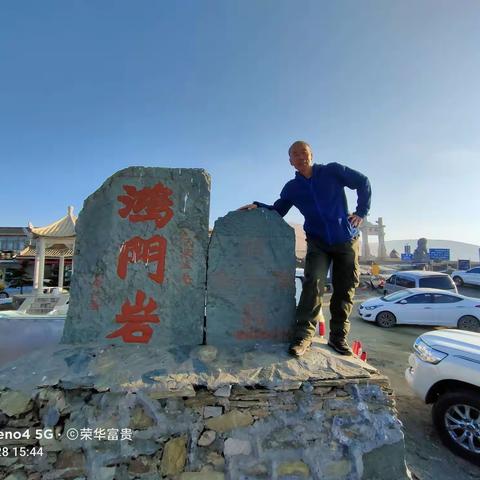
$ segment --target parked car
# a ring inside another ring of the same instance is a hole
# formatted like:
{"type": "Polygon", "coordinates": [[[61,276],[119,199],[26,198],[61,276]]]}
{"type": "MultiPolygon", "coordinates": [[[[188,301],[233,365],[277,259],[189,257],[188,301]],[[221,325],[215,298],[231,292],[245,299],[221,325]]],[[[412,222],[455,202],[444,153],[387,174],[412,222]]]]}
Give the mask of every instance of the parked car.
{"type": "MultiPolygon", "coordinates": [[[[304,278],[304,268],[296,268],[296,274],[295,272],[296,281],[297,282],[299,279],[301,283],[297,283],[296,282],[297,291],[297,303],[298,305],[299,297],[300,293],[301,293],[301,288],[303,284],[304,278]]],[[[327,276],[325,286],[325,292],[331,292],[333,288],[332,286],[331,269],[330,267],[327,274],[327,276]]]]}
{"type": "Polygon", "coordinates": [[[414,270],[415,271],[404,271],[393,274],[386,281],[384,287],[384,295],[407,288],[432,288],[452,291],[452,292],[457,293],[457,288],[451,277],[447,274],[438,272],[414,270]]]}
{"type": "Polygon", "coordinates": [[[433,422],[442,441],[453,452],[480,465],[480,334],[471,332],[445,329],[423,333],[414,343],[414,353],[409,356],[409,367],[405,372],[406,380],[416,395],[428,404],[433,404],[432,412],[433,422]]]}
{"type": "Polygon", "coordinates": [[[10,283],[7,287],[0,291],[0,298],[4,298],[5,299],[10,297],[14,295],[31,293],[33,289],[32,283],[28,284],[28,283],[22,285],[15,283],[10,283]]]}
{"type": "Polygon", "coordinates": [[[480,299],[472,298],[438,289],[413,288],[399,291],[383,297],[370,299],[362,303],[359,308],[359,313],[363,320],[375,322],[381,327],[388,328],[401,324],[433,325],[437,326],[456,327],[463,330],[480,331],[480,299]]]}
{"type": "Polygon", "coordinates": [[[296,304],[298,305],[300,299],[301,291],[302,293],[302,288],[304,277],[304,269],[302,268],[296,268],[295,278],[296,296],[296,304]]]}
{"type": "Polygon", "coordinates": [[[476,285],[480,285],[480,267],[476,267],[465,271],[458,270],[453,272],[451,276],[454,282],[458,286],[462,286],[465,284],[476,285]]]}
{"type": "MultiPolygon", "coordinates": [[[[14,280],[15,281],[10,282],[7,287],[0,291],[0,299],[7,299],[15,295],[19,295],[30,294],[33,292],[33,281],[27,281],[23,283],[20,283],[14,280]]],[[[46,294],[48,290],[52,288],[47,285],[51,283],[51,279],[44,279],[44,285],[43,290],[46,294]]]]}

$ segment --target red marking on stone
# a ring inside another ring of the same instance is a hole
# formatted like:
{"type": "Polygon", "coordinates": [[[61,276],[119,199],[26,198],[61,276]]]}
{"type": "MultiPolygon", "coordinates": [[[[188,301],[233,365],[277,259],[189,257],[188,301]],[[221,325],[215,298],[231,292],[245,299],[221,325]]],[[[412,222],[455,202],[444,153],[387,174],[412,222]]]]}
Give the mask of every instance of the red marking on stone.
{"type": "Polygon", "coordinates": [[[99,309],[99,304],[97,292],[101,287],[103,283],[103,275],[99,274],[97,274],[94,278],[92,285],[92,292],[90,302],[90,309],[96,311],[100,310],[99,309]]]}
{"type": "Polygon", "coordinates": [[[273,270],[272,275],[275,279],[277,282],[278,287],[283,288],[281,289],[287,288],[291,285],[293,285],[294,279],[293,273],[292,272],[280,271],[274,271],[273,270]]]}
{"type": "MultiPolygon", "coordinates": [[[[194,248],[194,244],[189,235],[188,231],[182,228],[180,232],[181,246],[180,252],[181,262],[181,270],[191,270],[191,260],[193,257],[194,248]]],[[[188,277],[190,277],[187,272],[188,277]]],[[[191,278],[190,281],[191,284],[191,278]]]]}
{"type": "Polygon", "coordinates": [[[209,274],[209,282],[212,287],[220,289],[230,288],[236,284],[236,282],[232,275],[227,274],[224,270],[217,270],[217,271],[209,274]]]}
{"type": "Polygon", "coordinates": [[[106,336],[106,338],[112,338],[121,337],[125,343],[148,343],[153,333],[153,328],[147,323],[160,323],[159,315],[153,314],[157,307],[157,304],[151,297],[145,306],[146,294],[142,291],[138,289],[135,299],[135,303],[131,304],[128,299],[123,304],[121,308],[121,314],[116,315],[116,322],[125,324],[122,327],[106,336]]]}
{"type": "Polygon", "coordinates": [[[167,241],[163,236],[156,235],[148,239],[143,239],[137,236],[124,243],[121,248],[117,268],[117,274],[121,279],[125,279],[127,272],[128,263],[135,263],[140,261],[146,263],[157,263],[156,271],[148,275],[151,279],[160,284],[164,282],[165,260],[167,241]]]}
{"type": "Polygon", "coordinates": [[[259,329],[252,331],[239,330],[234,333],[234,337],[238,340],[265,340],[286,341],[290,336],[290,330],[281,330],[277,329],[266,331],[268,330],[264,330],[259,329]]]}
{"type": "Polygon", "coordinates": [[[103,275],[98,274],[94,276],[93,287],[96,289],[100,288],[103,282],[103,275]]]}
{"type": "Polygon", "coordinates": [[[267,321],[265,317],[259,310],[259,305],[253,303],[244,306],[242,320],[242,329],[238,330],[234,333],[234,337],[238,340],[269,340],[284,341],[288,339],[291,333],[289,329],[269,329],[267,321]]]}
{"type": "Polygon", "coordinates": [[[188,273],[184,273],[182,277],[182,280],[185,285],[191,285],[192,283],[192,279],[188,273]]]}
{"type": "Polygon", "coordinates": [[[260,238],[247,238],[242,240],[240,244],[240,248],[242,252],[249,256],[253,255],[264,256],[265,254],[265,243],[264,239],[260,238]]]}
{"type": "Polygon", "coordinates": [[[171,208],[173,201],[169,198],[173,191],[166,187],[160,182],[152,187],[145,187],[139,191],[135,186],[127,185],[122,186],[127,195],[120,195],[116,198],[125,205],[117,211],[122,218],[128,217],[129,221],[134,222],[155,221],[157,227],[162,229],[170,220],[174,214],[171,208]]]}
{"type": "Polygon", "coordinates": [[[194,244],[190,237],[189,236],[188,232],[184,229],[182,229],[180,233],[182,245],[182,256],[190,258],[192,258],[193,254],[194,244]]]}

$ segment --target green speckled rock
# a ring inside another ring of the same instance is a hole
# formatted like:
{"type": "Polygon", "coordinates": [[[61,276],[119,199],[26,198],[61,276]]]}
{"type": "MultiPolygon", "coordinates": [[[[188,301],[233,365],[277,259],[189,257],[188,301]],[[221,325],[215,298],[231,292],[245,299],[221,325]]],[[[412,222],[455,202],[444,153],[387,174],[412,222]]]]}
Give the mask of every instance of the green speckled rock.
{"type": "Polygon", "coordinates": [[[276,343],[289,341],[295,321],[295,242],[294,231],[276,212],[261,208],[250,211],[240,211],[232,212],[216,221],[209,248],[208,273],[207,320],[207,344],[212,345],[232,344],[243,345],[255,343],[276,343]]]}
{"type": "Polygon", "coordinates": [[[127,343],[157,345],[175,344],[194,345],[201,344],[203,339],[204,306],[210,189],[210,176],[202,169],[178,169],[130,167],[116,173],[85,201],[76,226],[77,233],[69,310],[62,339],[63,343],[95,342],[121,344],[127,343]]]}

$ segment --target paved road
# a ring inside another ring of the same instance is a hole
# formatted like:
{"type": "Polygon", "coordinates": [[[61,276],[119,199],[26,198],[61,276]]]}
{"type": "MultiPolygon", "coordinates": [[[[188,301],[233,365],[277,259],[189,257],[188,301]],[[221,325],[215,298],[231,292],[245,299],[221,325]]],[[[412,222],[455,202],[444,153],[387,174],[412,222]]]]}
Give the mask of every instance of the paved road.
{"type": "MultiPolygon", "coordinates": [[[[373,293],[359,291],[356,299],[354,311],[351,318],[351,327],[350,340],[360,339],[368,352],[368,361],[383,373],[388,376],[396,394],[399,416],[405,427],[407,462],[413,473],[422,480],[465,480],[480,479],[480,468],[454,455],[440,443],[432,424],[431,417],[431,406],[426,405],[411,392],[404,377],[404,372],[408,364],[408,357],[412,351],[412,344],[418,336],[433,328],[416,326],[398,326],[391,329],[382,329],[371,323],[363,321],[357,314],[358,305],[373,293]]],[[[472,287],[464,287],[458,292],[465,295],[480,298],[480,288],[472,287]]],[[[325,318],[329,317],[327,308],[325,318]]]]}

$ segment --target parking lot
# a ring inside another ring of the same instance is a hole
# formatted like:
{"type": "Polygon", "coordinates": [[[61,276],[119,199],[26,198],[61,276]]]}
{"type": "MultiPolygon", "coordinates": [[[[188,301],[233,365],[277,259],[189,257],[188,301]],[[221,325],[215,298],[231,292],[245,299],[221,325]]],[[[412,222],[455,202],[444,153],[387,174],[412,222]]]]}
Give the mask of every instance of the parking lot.
{"type": "MultiPolygon", "coordinates": [[[[388,377],[395,391],[399,416],[405,427],[405,434],[408,466],[418,479],[425,480],[449,480],[454,478],[458,480],[480,479],[480,468],[456,456],[441,444],[433,427],[431,419],[431,406],[426,405],[411,392],[404,377],[404,372],[408,364],[408,358],[412,350],[413,343],[418,336],[427,331],[433,327],[409,326],[404,325],[388,329],[379,328],[375,324],[363,321],[358,315],[358,307],[361,302],[375,294],[375,292],[358,290],[355,302],[355,308],[351,318],[351,325],[350,340],[360,340],[368,354],[368,361],[388,377]]],[[[461,287],[459,293],[480,299],[480,288],[461,287]]],[[[329,316],[328,307],[324,311],[327,320],[329,316]]],[[[324,299],[328,303],[329,295],[324,299]]]]}

